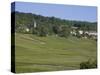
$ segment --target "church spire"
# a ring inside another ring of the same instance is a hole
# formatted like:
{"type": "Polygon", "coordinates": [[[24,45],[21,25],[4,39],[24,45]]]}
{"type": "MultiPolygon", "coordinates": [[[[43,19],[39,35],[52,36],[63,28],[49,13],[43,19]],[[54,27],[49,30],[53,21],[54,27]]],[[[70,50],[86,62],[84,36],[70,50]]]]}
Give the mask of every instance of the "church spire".
{"type": "Polygon", "coordinates": [[[34,28],[36,28],[37,24],[36,26],[36,21],[34,19],[34,28]]]}

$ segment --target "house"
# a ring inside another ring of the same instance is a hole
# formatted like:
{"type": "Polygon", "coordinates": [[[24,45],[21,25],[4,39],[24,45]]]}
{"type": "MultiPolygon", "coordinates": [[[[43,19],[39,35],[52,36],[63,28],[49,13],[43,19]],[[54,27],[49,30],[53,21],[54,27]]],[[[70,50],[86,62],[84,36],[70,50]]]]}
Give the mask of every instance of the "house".
{"type": "Polygon", "coordinates": [[[77,32],[76,34],[76,29],[78,29],[78,27],[76,27],[72,26],[71,29],[72,29],[70,33],[75,36],[76,36],[77,32]]]}
{"type": "Polygon", "coordinates": [[[87,34],[90,36],[94,39],[97,39],[97,32],[95,31],[91,31],[87,34]]]}
{"type": "Polygon", "coordinates": [[[78,31],[81,36],[83,33],[83,32],[84,31],[80,30],[78,31]]]}
{"type": "Polygon", "coordinates": [[[77,31],[78,31],[79,34],[78,35],[81,35],[82,38],[86,38],[91,37],[93,39],[97,39],[97,32],[95,31],[89,31],[77,30],[79,28],[77,27],[72,27],[72,29],[70,33],[75,36],[77,35],[77,31]]]}
{"type": "Polygon", "coordinates": [[[25,32],[29,32],[29,28],[24,29],[27,31],[25,32]]]}
{"type": "Polygon", "coordinates": [[[89,31],[88,35],[95,36],[97,36],[97,32],[95,31],[89,31]]]}

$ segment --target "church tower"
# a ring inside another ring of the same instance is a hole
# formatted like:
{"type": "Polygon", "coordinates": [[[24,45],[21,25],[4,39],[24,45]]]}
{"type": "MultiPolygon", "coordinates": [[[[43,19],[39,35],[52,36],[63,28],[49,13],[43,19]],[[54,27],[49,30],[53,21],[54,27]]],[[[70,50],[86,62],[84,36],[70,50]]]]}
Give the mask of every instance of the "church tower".
{"type": "Polygon", "coordinates": [[[36,28],[37,27],[36,22],[34,19],[34,28],[36,28]]]}

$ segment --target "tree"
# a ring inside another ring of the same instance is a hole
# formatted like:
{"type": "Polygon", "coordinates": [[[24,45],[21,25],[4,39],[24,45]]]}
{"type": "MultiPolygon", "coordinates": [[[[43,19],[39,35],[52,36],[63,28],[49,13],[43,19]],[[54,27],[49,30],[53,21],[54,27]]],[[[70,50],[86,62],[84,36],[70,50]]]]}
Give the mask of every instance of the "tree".
{"type": "Polygon", "coordinates": [[[70,34],[70,28],[67,26],[61,26],[59,30],[59,36],[62,37],[66,37],[67,38],[70,34]]]}
{"type": "Polygon", "coordinates": [[[38,33],[38,32],[37,28],[32,28],[32,34],[33,34],[37,35],[38,33]]]}
{"type": "Polygon", "coordinates": [[[47,36],[48,32],[48,29],[46,27],[42,26],[39,28],[38,35],[42,37],[47,36]]]}
{"type": "Polygon", "coordinates": [[[81,38],[81,34],[79,33],[79,29],[77,29],[76,32],[76,36],[77,38],[81,38]]]}
{"type": "Polygon", "coordinates": [[[55,25],[57,26],[53,26],[53,32],[56,34],[60,33],[59,32],[59,26],[55,25]]]}

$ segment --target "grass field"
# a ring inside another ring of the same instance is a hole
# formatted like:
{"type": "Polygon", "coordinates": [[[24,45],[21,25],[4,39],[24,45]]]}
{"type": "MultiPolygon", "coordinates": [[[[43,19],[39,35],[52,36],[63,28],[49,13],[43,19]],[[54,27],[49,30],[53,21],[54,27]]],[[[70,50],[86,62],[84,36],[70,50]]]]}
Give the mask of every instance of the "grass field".
{"type": "Polygon", "coordinates": [[[54,36],[40,37],[34,36],[36,35],[28,34],[22,34],[16,33],[15,38],[15,49],[16,57],[15,55],[16,62],[15,60],[16,66],[16,71],[17,73],[26,72],[34,72],[49,71],[53,71],[66,70],[70,70],[79,69],[80,63],[84,61],[86,61],[90,58],[96,58],[97,52],[97,46],[96,41],[87,39],[78,39],[74,37],[67,38],[69,39],[54,36]]]}

